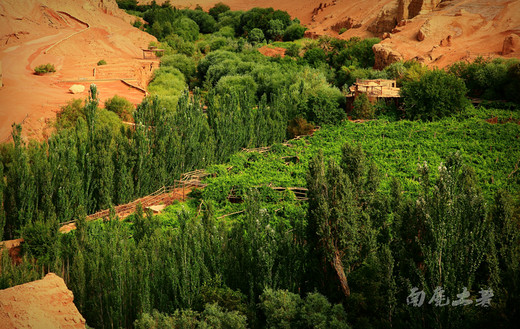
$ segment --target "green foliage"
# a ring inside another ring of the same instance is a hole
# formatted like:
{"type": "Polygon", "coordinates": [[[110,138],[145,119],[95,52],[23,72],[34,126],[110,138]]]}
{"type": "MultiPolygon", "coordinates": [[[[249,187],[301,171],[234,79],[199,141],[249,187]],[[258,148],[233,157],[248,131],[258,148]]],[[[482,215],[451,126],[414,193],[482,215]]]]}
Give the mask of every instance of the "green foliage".
{"type": "Polygon", "coordinates": [[[186,88],[185,77],[177,68],[167,66],[155,71],[153,79],[149,85],[148,89],[151,95],[158,96],[160,100],[166,108],[174,110],[177,106],[177,103],[183,90],[186,88]]]}
{"type": "Polygon", "coordinates": [[[102,59],[98,61],[97,64],[98,66],[105,65],[107,64],[105,60],[103,59],[102,59]]]}
{"type": "Polygon", "coordinates": [[[354,100],[353,105],[352,114],[352,118],[357,119],[373,119],[375,114],[375,107],[370,103],[366,94],[361,94],[354,100]]]}
{"type": "Polygon", "coordinates": [[[25,251],[36,258],[39,264],[49,264],[57,257],[53,254],[57,252],[56,244],[58,240],[58,223],[55,221],[50,221],[46,222],[38,220],[33,223],[30,223],[23,227],[22,232],[22,236],[24,240],[24,244],[23,246],[25,251]]]}
{"type": "Polygon", "coordinates": [[[518,103],[517,93],[513,91],[520,85],[520,76],[519,72],[520,62],[516,59],[495,59],[478,57],[472,63],[466,62],[459,62],[455,63],[449,67],[449,72],[464,80],[471,96],[476,97],[480,97],[491,100],[504,99],[518,103]]]}
{"type": "Polygon", "coordinates": [[[183,11],[187,17],[196,22],[199,28],[200,33],[208,34],[216,31],[216,25],[217,23],[215,19],[212,15],[205,12],[201,10],[191,10],[187,9],[183,11]]]}
{"type": "Polygon", "coordinates": [[[283,34],[283,40],[286,41],[291,41],[298,40],[302,38],[303,38],[305,31],[305,27],[297,23],[293,23],[286,28],[283,34]]]}
{"type": "Polygon", "coordinates": [[[121,119],[125,121],[131,121],[133,114],[135,108],[133,104],[125,98],[115,95],[113,97],[106,100],[104,105],[107,110],[116,113],[121,119]]]}
{"type": "Polygon", "coordinates": [[[339,48],[338,51],[332,54],[331,64],[338,70],[341,66],[349,66],[353,65],[362,68],[370,68],[374,66],[375,58],[372,50],[372,46],[380,42],[379,38],[362,39],[355,37],[353,37],[346,42],[345,47],[339,48]]]}
{"type": "Polygon", "coordinates": [[[308,135],[314,130],[314,126],[310,124],[304,119],[300,117],[296,117],[292,119],[291,120],[287,128],[287,131],[290,138],[295,138],[293,137],[304,135],[308,135]]]}
{"type": "Polygon", "coordinates": [[[338,31],[339,36],[340,35],[347,31],[348,29],[346,27],[344,27],[342,28],[338,31]]]}
{"type": "Polygon", "coordinates": [[[166,55],[161,58],[161,67],[172,67],[178,69],[184,76],[186,80],[186,83],[188,83],[195,78],[196,70],[196,63],[194,59],[184,54],[180,53],[178,54],[166,55]]]}
{"type": "Polygon", "coordinates": [[[135,27],[139,29],[141,29],[143,26],[143,22],[141,20],[137,19],[131,24],[135,27]]]}
{"type": "Polygon", "coordinates": [[[257,28],[255,28],[251,30],[248,35],[248,40],[254,43],[262,42],[265,39],[264,34],[262,30],[257,28]]]}
{"type": "Polygon", "coordinates": [[[199,27],[197,23],[191,19],[186,17],[181,17],[172,23],[172,32],[178,35],[186,41],[192,42],[197,40],[199,36],[199,27]]]}
{"type": "Polygon", "coordinates": [[[62,107],[60,112],[57,113],[57,119],[56,124],[58,128],[71,128],[75,126],[79,118],[85,118],[83,110],[83,101],[80,99],[74,99],[69,101],[67,105],[62,107]]]}
{"type": "Polygon", "coordinates": [[[56,70],[53,64],[48,63],[46,64],[42,64],[34,68],[35,75],[36,74],[41,75],[47,73],[51,73],[56,72],[56,70]]]}
{"type": "Polygon", "coordinates": [[[326,54],[324,50],[320,48],[312,48],[308,50],[304,54],[303,58],[308,64],[315,67],[325,62],[326,58],[326,54]]]}
{"type": "Polygon", "coordinates": [[[255,98],[256,96],[257,88],[258,88],[256,83],[252,77],[248,75],[242,75],[244,76],[237,75],[239,76],[228,76],[222,77],[219,81],[216,86],[216,92],[221,95],[232,94],[234,93],[239,94],[246,94],[250,97],[255,98]]]}
{"type": "Polygon", "coordinates": [[[288,56],[295,57],[299,57],[300,50],[300,46],[294,43],[291,43],[287,48],[285,54],[288,56]]]}
{"type": "Polygon", "coordinates": [[[268,22],[268,28],[266,32],[266,35],[269,39],[277,41],[283,40],[282,39],[284,35],[284,24],[281,20],[277,19],[273,19],[268,22]]]}
{"type": "Polygon", "coordinates": [[[468,103],[465,97],[467,90],[462,80],[439,69],[424,74],[418,81],[409,81],[402,84],[401,93],[406,110],[406,116],[411,119],[434,120],[447,116],[450,116],[461,112],[468,103]]]}
{"type": "Polygon", "coordinates": [[[140,318],[135,321],[134,325],[136,329],[144,329],[155,328],[159,329],[176,328],[224,328],[233,329],[235,328],[246,329],[246,317],[237,312],[231,312],[224,310],[215,304],[207,304],[202,313],[197,312],[189,309],[177,310],[170,316],[160,313],[155,309],[152,314],[146,313],[142,314],[140,318]]]}
{"type": "Polygon", "coordinates": [[[341,304],[331,305],[326,297],[316,292],[308,294],[306,298],[302,300],[299,295],[291,293],[286,290],[275,290],[267,288],[260,297],[261,302],[260,306],[266,317],[266,322],[267,328],[350,328],[346,321],[346,314],[341,304]]]}
{"type": "Polygon", "coordinates": [[[211,8],[210,8],[208,13],[216,20],[219,20],[219,16],[223,13],[224,13],[230,10],[230,7],[227,5],[221,2],[218,3],[217,3],[211,8]]]}
{"type": "Polygon", "coordinates": [[[216,32],[213,34],[227,38],[233,38],[235,35],[235,31],[233,27],[231,26],[224,26],[221,28],[216,32]]]}
{"type": "Polygon", "coordinates": [[[260,297],[261,302],[260,307],[266,316],[267,328],[291,328],[296,326],[301,305],[301,299],[299,295],[289,292],[286,290],[278,290],[266,289],[260,297]]]}

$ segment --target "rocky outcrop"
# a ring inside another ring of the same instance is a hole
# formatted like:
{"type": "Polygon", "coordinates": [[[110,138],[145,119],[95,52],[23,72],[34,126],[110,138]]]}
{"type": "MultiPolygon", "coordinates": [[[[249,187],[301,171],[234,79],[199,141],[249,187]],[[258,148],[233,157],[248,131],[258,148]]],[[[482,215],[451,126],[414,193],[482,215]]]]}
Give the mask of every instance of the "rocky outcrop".
{"type": "Polygon", "coordinates": [[[0,291],[0,328],[66,328],[70,329],[77,328],[85,328],[85,320],[79,312],[73,302],[73,294],[64,283],[63,279],[52,273],[48,273],[44,279],[35,281],[3,290],[0,291]]]}
{"type": "Polygon", "coordinates": [[[396,26],[398,22],[397,17],[397,4],[392,2],[384,6],[379,13],[377,18],[368,28],[369,32],[378,33],[390,32],[396,26]]]}
{"type": "Polygon", "coordinates": [[[379,13],[377,18],[368,28],[368,30],[374,33],[379,33],[390,32],[397,26],[401,26],[400,23],[413,18],[418,15],[428,13],[435,9],[439,4],[446,0],[399,0],[386,4],[379,13]]]}
{"type": "Polygon", "coordinates": [[[372,47],[375,57],[375,62],[374,69],[382,69],[388,65],[392,63],[397,62],[403,60],[403,56],[397,51],[393,49],[388,45],[379,43],[380,44],[376,44],[372,47]]]}
{"type": "Polygon", "coordinates": [[[404,19],[410,19],[420,14],[425,14],[432,11],[434,9],[442,2],[446,0],[398,0],[397,11],[397,20],[400,21],[404,19]]]}
{"type": "Polygon", "coordinates": [[[520,37],[516,34],[510,34],[504,39],[502,51],[502,55],[509,55],[507,54],[513,53],[519,50],[520,50],[520,37]]]}
{"type": "Polygon", "coordinates": [[[419,30],[417,35],[417,39],[418,41],[422,41],[428,37],[428,36],[431,32],[431,21],[428,19],[421,27],[419,30]]]}
{"type": "Polygon", "coordinates": [[[335,24],[330,27],[331,29],[332,30],[339,33],[340,30],[344,28],[346,29],[357,28],[361,27],[361,24],[357,22],[353,21],[355,20],[350,17],[347,17],[346,19],[335,24]]]}
{"type": "Polygon", "coordinates": [[[77,84],[73,84],[69,89],[69,92],[73,94],[76,94],[81,93],[85,91],[85,86],[77,84]]]}

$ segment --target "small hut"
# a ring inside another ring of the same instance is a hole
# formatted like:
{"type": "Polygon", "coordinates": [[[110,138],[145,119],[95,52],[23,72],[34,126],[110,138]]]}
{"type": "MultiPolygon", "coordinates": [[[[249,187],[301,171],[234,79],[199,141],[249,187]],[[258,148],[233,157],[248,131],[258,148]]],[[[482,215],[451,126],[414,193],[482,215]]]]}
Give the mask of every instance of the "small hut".
{"type": "Polygon", "coordinates": [[[396,87],[396,80],[378,79],[356,79],[356,81],[353,85],[349,87],[349,94],[346,95],[347,101],[347,109],[349,112],[352,108],[355,98],[361,94],[365,94],[370,102],[374,103],[381,99],[388,103],[391,102],[398,103],[400,96],[400,88],[396,87]]]}

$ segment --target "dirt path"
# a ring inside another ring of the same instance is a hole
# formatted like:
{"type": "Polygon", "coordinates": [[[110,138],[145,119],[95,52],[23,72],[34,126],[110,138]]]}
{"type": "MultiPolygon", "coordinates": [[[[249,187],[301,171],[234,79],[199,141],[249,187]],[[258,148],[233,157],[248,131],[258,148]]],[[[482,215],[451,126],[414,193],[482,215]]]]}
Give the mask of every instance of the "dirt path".
{"type": "MultiPolygon", "coordinates": [[[[184,201],[187,195],[191,192],[192,188],[176,188],[166,193],[155,193],[122,205],[116,206],[114,209],[116,214],[121,220],[134,213],[136,205],[141,204],[144,209],[150,208],[155,213],[159,212],[167,206],[172,204],[175,200],[184,201]]],[[[87,221],[107,217],[109,216],[110,210],[106,209],[87,216],[87,221]]],[[[77,228],[75,222],[71,222],[63,225],[59,230],[62,233],[67,233],[77,228]]]]}

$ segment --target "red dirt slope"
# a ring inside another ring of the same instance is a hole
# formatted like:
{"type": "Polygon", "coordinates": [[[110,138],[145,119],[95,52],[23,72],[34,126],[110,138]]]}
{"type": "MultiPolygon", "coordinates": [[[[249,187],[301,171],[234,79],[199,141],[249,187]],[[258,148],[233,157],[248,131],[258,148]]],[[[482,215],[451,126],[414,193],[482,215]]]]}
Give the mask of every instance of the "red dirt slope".
{"type": "MultiPolygon", "coordinates": [[[[392,61],[400,59],[416,59],[430,66],[443,67],[460,60],[472,59],[480,55],[495,57],[502,56],[520,58],[520,0],[330,0],[288,0],[284,1],[270,0],[258,0],[254,1],[242,0],[178,0],[170,2],[176,6],[194,7],[197,3],[207,10],[218,2],[224,2],[234,10],[246,10],[256,7],[272,7],[276,9],[285,10],[293,17],[298,17],[308,29],[307,36],[329,35],[344,39],[355,36],[362,37],[370,37],[377,36],[386,38],[376,50],[377,67],[382,67],[392,61]],[[340,35],[338,33],[342,27],[349,29],[340,35]]],[[[142,0],[143,4],[151,0],[142,0]]]]}
{"type": "Polygon", "coordinates": [[[85,328],[85,320],[79,312],[73,302],[73,295],[64,283],[63,279],[52,273],[48,273],[43,279],[10,288],[4,290],[0,290],[0,329],[23,328],[62,328],[66,329],[81,328],[85,328]]]}
{"type": "Polygon", "coordinates": [[[90,83],[97,83],[100,94],[101,102],[115,94],[126,97],[135,104],[142,100],[144,93],[122,83],[119,79],[128,79],[130,83],[145,87],[151,75],[150,65],[157,66],[157,61],[142,60],[141,48],[146,48],[155,38],[133,27],[130,22],[134,19],[118,8],[115,0],[84,0],[70,1],[48,0],[1,0],[0,5],[0,57],[4,85],[0,90],[0,143],[9,138],[12,122],[19,123],[23,121],[24,135],[39,138],[45,137],[48,132],[42,130],[46,122],[53,119],[59,108],[73,98],[87,98],[87,91],[75,95],[68,92],[69,87],[74,84],[83,84],[87,90],[90,83]],[[39,76],[32,74],[35,66],[46,63],[51,63],[55,65],[57,72],[49,75],[39,76]],[[97,61],[104,60],[109,64],[97,67],[97,61]]]}

